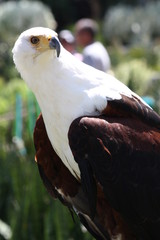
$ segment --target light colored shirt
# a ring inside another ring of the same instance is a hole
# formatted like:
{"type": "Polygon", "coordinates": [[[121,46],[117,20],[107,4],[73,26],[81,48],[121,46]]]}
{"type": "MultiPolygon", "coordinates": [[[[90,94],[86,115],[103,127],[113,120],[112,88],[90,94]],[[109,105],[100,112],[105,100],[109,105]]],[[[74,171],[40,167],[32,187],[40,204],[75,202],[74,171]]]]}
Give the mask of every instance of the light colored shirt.
{"type": "Polygon", "coordinates": [[[107,72],[110,68],[111,67],[110,58],[107,51],[103,45],[99,42],[95,42],[85,47],[82,53],[83,55],[83,62],[102,71],[107,72]]]}

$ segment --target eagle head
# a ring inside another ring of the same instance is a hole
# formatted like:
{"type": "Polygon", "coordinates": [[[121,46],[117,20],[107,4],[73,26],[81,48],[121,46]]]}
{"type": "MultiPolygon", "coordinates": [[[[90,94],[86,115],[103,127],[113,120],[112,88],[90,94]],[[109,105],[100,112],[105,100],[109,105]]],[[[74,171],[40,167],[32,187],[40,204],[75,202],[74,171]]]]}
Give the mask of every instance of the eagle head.
{"type": "Polygon", "coordinates": [[[51,61],[51,59],[53,60],[58,58],[56,57],[59,57],[61,49],[61,45],[58,39],[57,34],[56,32],[50,29],[41,27],[37,27],[26,30],[22,33],[21,34],[15,43],[15,44],[12,51],[13,55],[13,59],[17,69],[21,74],[23,79],[27,80],[28,72],[34,71],[33,75],[35,76],[36,73],[41,71],[40,66],[43,66],[44,69],[51,61]]]}

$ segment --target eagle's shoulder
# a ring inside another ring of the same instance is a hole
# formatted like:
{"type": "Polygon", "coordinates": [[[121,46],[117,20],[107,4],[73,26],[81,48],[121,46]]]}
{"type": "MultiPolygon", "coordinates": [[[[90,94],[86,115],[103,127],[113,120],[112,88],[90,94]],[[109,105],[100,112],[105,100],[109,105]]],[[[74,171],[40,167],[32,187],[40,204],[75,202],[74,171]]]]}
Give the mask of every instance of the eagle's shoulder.
{"type": "Polygon", "coordinates": [[[141,99],[141,98],[134,94],[130,97],[121,94],[121,99],[115,100],[108,100],[108,103],[106,107],[102,112],[102,114],[103,114],[110,117],[113,116],[117,117],[128,118],[141,119],[141,121],[146,122],[150,125],[152,125],[159,128],[160,126],[160,116],[141,99]]]}

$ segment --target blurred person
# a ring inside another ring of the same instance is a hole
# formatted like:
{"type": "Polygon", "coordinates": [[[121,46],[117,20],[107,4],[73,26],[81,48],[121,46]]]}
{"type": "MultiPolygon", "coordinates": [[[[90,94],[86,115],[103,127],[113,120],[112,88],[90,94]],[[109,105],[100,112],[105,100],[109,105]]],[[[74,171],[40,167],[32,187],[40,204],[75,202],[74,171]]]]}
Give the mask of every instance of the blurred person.
{"type": "Polygon", "coordinates": [[[98,26],[96,22],[94,20],[85,18],[84,19],[80,19],[76,24],[75,27],[76,41],[77,45],[83,47],[83,53],[82,51],[83,58],[83,62],[100,70],[106,72],[111,69],[110,68],[111,66],[110,59],[109,55],[107,51],[101,42],[97,41],[95,41],[95,38],[98,32],[98,26]]]}
{"type": "Polygon", "coordinates": [[[72,31],[67,30],[64,30],[60,31],[58,35],[59,37],[59,39],[64,48],[72,54],[77,58],[82,61],[82,55],[76,51],[75,44],[75,38],[71,32],[72,31]]]}

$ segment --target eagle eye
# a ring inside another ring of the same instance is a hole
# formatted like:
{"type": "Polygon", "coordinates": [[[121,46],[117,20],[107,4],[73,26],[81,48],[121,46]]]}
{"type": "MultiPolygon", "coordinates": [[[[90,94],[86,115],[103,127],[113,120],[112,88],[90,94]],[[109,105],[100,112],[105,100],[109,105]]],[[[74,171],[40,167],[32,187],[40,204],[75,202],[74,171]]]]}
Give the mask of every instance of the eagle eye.
{"type": "Polygon", "coordinates": [[[30,40],[32,44],[36,44],[40,41],[38,37],[34,36],[33,37],[32,36],[30,40]]]}

